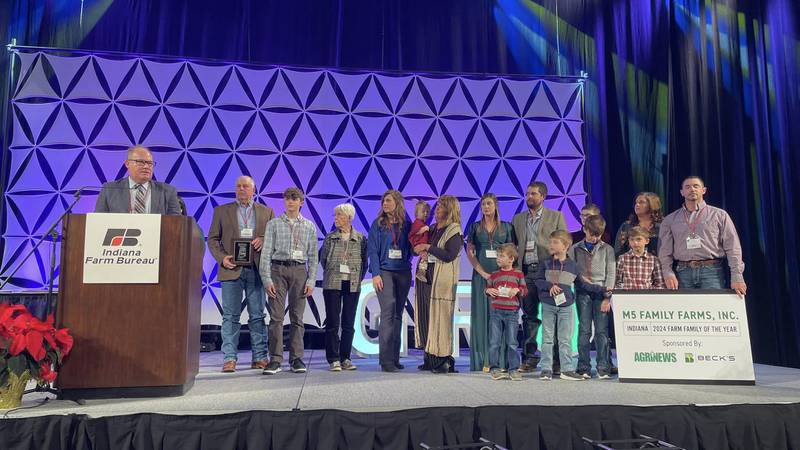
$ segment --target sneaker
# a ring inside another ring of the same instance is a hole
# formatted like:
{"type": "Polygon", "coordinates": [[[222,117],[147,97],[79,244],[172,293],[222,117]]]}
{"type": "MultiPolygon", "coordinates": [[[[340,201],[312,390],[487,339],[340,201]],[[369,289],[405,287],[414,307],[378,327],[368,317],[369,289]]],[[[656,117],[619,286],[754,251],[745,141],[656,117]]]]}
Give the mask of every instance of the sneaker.
{"type": "Polygon", "coordinates": [[[335,361],[331,363],[330,364],[329,371],[336,372],[340,372],[342,371],[342,367],[340,362],[339,361],[335,361]]]}
{"type": "Polygon", "coordinates": [[[583,379],[587,380],[592,378],[590,371],[577,371],[576,373],[582,377],[583,379]]]}
{"type": "Polygon", "coordinates": [[[507,376],[498,369],[492,369],[490,372],[491,378],[494,380],[502,380],[506,378],[506,377],[507,376]]]}
{"type": "Polygon", "coordinates": [[[552,380],[552,371],[548,370],[542,370],[542,372],[540,374],[539,379],[544,381],[548,381],[552,380]]]}
{"type": "Polygon", "coordinates": [[[293,373],[305,373],[307,370],[306,366],[302,360],[298,358],[291,362],[291,369],[293,373]]]}
{"type": "Polygon", "coordinates": [[[341,362],[341,369],[344,370],[356,370],[357,366],[354,365],[350,359],[347,359],[341,362]]]}
{"type": "Polygon", "coordinates": [[[513,370],[511,371],[510,372],[510,379],[513,381],[522,381],[523,379],[522,374],[518,371],[520,370],[513,370]]]}
{"type": "Polygon", "coordinates": [[[560,378],[562,379],[574,381],[582,381],[584,380],[583,376],[580,375],[573,371],[565,371],[560,374],[560,378]]]}
{"type": "Polygon", "coordinates": [[[279,362],[275,361],[271,361],[263,370],[262,374],[267,375],[272,375],[276,374],[281,371],[281,365],[279,362]]]}
{"type": "Polygon", "coordinates": [[[605,380],[610,379],[611,377],[611,375],[606,371],[598,371],[598,379],[605,380]]]}

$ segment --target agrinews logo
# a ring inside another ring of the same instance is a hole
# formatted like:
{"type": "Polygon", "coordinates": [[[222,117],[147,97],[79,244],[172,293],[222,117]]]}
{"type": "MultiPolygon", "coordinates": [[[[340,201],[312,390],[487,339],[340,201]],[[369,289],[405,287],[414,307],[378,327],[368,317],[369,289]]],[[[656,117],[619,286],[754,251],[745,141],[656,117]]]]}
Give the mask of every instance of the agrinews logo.
{"type": "Polygon", "coordinates": [[[651,351],[649,352],[635,352],[634,357],[634,362],[651,363],[677,363],[677,353],[661,352],[655,352],[651,351]]]}
{"type": "Polygon", "coordinates": [[[695,355],[691,353],[685,353],[685,363],[706,362],[736,362],[736,355],[703,355],[701,354],[695,355]]]}
{"type": "Polygon", "coordinates": [[[102,244],[102,246],[123,247],[135,246],[139,244],[138,238],[141,234],[141,230],[132,228],[130,229],[108,229],[102,244]]]}

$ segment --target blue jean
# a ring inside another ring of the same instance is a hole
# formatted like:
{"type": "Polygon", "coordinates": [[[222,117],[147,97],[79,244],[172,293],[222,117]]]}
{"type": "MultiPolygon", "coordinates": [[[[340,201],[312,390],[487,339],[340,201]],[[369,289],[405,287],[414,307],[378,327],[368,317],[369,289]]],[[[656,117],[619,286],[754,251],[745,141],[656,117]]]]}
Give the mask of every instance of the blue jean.
{"type": "Polygon", "coordinates": [[[594,340],[597,354],[596,359],[598,371],[608,372],[610,358],[608,340],[608,330],[609,322],[608,313],[601,312],[600,308],[603,300],[602,294],[586,293],[577,293],[577,302],[579,323],[577,372],[586,373],[591,372],[590,347],[590,339],[592,335],[592,327],[594,323],[594,340]]]}
{"type": "Polygon", "coordinates": [[[687,266],[676,268],[675,273],[679,284],[679,288],[684,289],[723,289],[725,282],[725,277],[724,270],[722,265],[715,266],[692,268],[687,266]]]}
{"type": "Polygon", "coordinates": [[[570,341],[574,331],[574,315],[572,306],[567,306],[559,307],[542,302],[542,344],[540,349],[541,359],[539,364],[542,371],[551,371],[553,362],[554,334],[557,328],[560,364],[562,372],[569,372],[575,370],[576,362],[572,350],[570,341]]]}
{"type": "Polygon", "coordinates": [[[519,356],[517,353],[517,336],[519,320],[519,315],[518,311],[502,310],[490,308],[489,317],[489,364],[492,370],[500,368],[501,352],[505,352],[508,371],[518,370],[520,363],[519,356]]]}
{"type": "Polygon", "coordinates": [[[259,273],[254,268],[243,267],[239,279],[221,282],[222,294],[222,350],[224,357],[224,361],[235,361],[237,357],[237,351],[241,326],[239,322],[242,310],[242,301],[243,293],[249,317],[248,324],[250,335],[253,361],[266,360],[267,356],[265,317],[265,308],[266,296],[259,273]]]}

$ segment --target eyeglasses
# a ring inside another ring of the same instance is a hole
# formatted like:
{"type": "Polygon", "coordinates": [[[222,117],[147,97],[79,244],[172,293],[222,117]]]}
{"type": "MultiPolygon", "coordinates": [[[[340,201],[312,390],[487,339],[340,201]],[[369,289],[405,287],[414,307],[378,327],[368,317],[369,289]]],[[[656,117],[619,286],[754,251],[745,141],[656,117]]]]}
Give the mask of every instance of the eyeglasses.
{"type": "Polygon", "coordinates": [[[133,162],[136,166],[141,167],[154,167],[156,163],[153,161],[143,160],[133,159],[129,159],[127,160],[133,162]]]}

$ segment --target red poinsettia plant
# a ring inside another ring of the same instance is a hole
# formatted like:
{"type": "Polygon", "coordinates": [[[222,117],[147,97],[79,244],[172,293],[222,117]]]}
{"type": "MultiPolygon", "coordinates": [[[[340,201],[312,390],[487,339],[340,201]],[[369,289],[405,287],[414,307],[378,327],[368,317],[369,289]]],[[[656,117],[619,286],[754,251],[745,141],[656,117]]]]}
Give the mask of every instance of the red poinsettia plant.
{"type": "Polygon", "coordinates": [[[40,383],[52,383],[56,378],[57,374],[54,368],[54,364],[60,364],[62,360],[70,351],[73,345],[73,339],[67,328],[55,329],[53,315],[48,316],[46,321],[42,321],[30,313],[24,305],[18,305],[0,304],[0,386],[5,385],[11,373],[20,378],[27,370],[31,378],[35,379],[40,383]]]}

